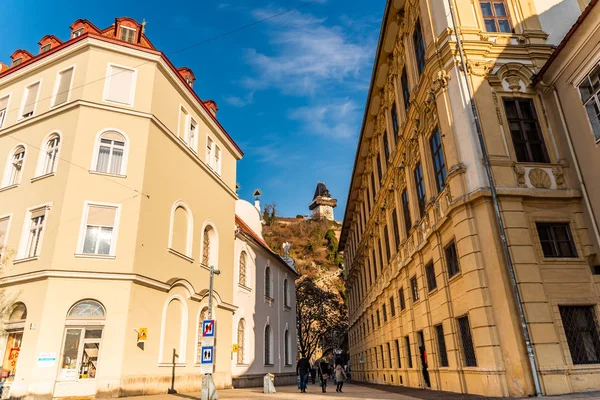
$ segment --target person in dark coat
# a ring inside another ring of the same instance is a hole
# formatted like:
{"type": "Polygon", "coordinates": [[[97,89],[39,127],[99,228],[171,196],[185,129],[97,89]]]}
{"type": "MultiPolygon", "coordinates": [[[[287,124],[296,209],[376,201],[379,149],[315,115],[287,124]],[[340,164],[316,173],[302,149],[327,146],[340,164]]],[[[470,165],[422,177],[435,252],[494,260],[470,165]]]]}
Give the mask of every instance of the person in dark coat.
{"type": "Polygon", "coordinates": [[[306,357],[302,357],[298,362],[297,367],[297,373],[300,377],[300,387],[301,393],[306,393],[306,389],[307,385],[309,370],[310,372],[310,365],[309,361],[306,357]]]}

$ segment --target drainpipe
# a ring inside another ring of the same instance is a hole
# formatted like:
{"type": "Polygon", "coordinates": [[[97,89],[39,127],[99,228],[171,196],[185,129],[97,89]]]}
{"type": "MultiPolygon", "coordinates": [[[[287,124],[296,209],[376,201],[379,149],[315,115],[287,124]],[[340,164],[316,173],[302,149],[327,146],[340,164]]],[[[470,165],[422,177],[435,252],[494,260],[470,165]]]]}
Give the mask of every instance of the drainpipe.
{"type": "Polygon", "coordinates": [[[456,35],[461,64],[471,108],[483,157],[484,165],[487,177],[489,182],[496,219],[498,224],[499,232],[511,282],[512,288],[516,302],[523,333],[525,344],[529,359],[532,372],[532,376],[535,386],[536,396],[540,397],[543,395],[540,383],[539,373],[532,346],[530,334],[525,316],[521,295],[518,286],[513,263],[509,248],[504,224],[502,218],[496,189],[492,173],[487,151],[482,133],[477,110],[475,106],[473,94],[471,89],[462,46],[462,40],[458,32],[454,13],[453,0],[448,0],[453,27],[456,35]]]}
{"type": "Polygon", "coordinates": [[[577,156],[575,152],[570,132],[567,125],[562,105],[555,87],[552,88],[554,98],[558,108],[561,121],[569,147],[570,152],[572,157],[578,179],[585,201],[586,207],[590,215],[594,233],[598,247],[600,245],[600,231],[596,221],[594,212],[591,206],[591,202],[583,178],[577,156]]]}

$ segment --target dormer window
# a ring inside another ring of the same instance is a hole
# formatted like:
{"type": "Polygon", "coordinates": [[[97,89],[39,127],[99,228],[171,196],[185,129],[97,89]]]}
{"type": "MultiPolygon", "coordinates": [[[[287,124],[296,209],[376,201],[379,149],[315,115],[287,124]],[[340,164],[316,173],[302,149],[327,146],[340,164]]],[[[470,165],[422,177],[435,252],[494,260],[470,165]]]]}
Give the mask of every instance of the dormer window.
{"type": "Polygon", "coordinates": [[[79,37],[80,36],[84,33],[84,29],[83,27],[78,29],[74,31],[73,32],[72,37],[75,38],[79,37]]]}
{"type": "Polygon", "coordinates": [[[44,53],[50,50],[51,48],[51,43],[49,43],[41,47],[41,51],[39,52],[44,53]]]}
{"type": "Polygon", "coordinates": [[[190,86],[192,86],[193,81],[192,80],[190,75],[188,74],[185,79],[187,84],[190,86]]]}
{"type": "Polygon", "coordinates": [[[127,42],[131,43],[135,43],[134,42],[136,31],[135,29],[122,26],[120,28],[120,39],[127,42]]]}
{"type": "Polygon", "coordinates": [[[22,57],[20,57],[14,60],[13,61],[13,66],[17,66],[23,62],[22,57]]]}

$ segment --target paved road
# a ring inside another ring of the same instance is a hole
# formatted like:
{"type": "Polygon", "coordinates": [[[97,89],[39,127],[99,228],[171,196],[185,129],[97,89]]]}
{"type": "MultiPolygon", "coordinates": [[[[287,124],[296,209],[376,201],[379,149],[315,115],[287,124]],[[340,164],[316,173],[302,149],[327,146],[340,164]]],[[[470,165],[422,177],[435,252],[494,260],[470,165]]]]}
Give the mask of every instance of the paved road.
{"type": "MultiPolygon", "coordinates": [[[[344,400],[362,399],[367,400],[481,400],[491,400],[492,398],[471,395],[467,395],[436,391],[392,386],[370,385],[357,385],[349,383],[344,383],[344,393],[336,393],[333,385],[328,385],[328,392],[323,394],[317,385],[308,384],[307,394],[300,394],[296,386],[287,386],[277,387],[277,394],[262,394],[262,388],[239,389],[219,390],[220,399],[254,399],[277,400],[293,400],[306,398],[312,400],[329,400],[333,399],[344,400]]],[[[200,396],[198,392],[185,394],[145,396],[128,398],[128,400],[198,400],[200,396]]],[[[600,392],[596,392],[544,398],[550,400],[600,400],[600,392]]]]}

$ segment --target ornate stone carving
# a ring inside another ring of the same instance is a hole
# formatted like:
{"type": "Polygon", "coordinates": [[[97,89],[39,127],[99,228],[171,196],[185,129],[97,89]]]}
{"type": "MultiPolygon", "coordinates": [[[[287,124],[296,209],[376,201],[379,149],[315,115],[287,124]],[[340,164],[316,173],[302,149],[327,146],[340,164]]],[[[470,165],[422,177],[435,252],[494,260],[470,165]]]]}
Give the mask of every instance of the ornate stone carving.
{"type": "Polygon", "coordinates": [[[501,112],[499,106],[497,95],[495,91],[493,91],[492,94],[493,99],[499,124],[502,125],[502,117],[501,112]]]}
{"type": "Polygon", "coordinates": [[[467,60],[467,69],[470,74],[477,76],[486,77],[490,73],[494,66],[495,62],[494,60],[482,61],[477,61],[467,60]]]}
{"type": "Polygon", "coordinates": [[[553,167],[552,170],[555,180],[557,189],[565,189],[566,187],[564,177],[564,171],[562,167],[553,167]]]}
{"type": "Polygon", "coordinates": [[[551,186],[551,179],[546,171],[539,168],[535,168],[529,171],[529,178],[531,183],[534,187],[539,188],[549,189],[551,186]]]}
{"type": "Polygon", "coordinates": [[[517,182],[520,187],[526,187],[525,168],[522,166],[518,165],[514,165],[513,168],[514,171],[516,176],[517,182]]]}
{"type": "Polygon", "coordinates": [[[442,89],[446,89],[448,86],[448,81],[450,80],[450,76],[448,74],[445,70],[440,70],[433,81],[434,85],[437,86],[437,90],[442,89]]]}
{"type": "Polygon", "coordinates": [[[521,83],[520,85],[521,80],[519,76],[517,75],[510,75],[505,78],[505,79],[509,87],[513,92],[517,92],[521,90],[521,83]]]}

